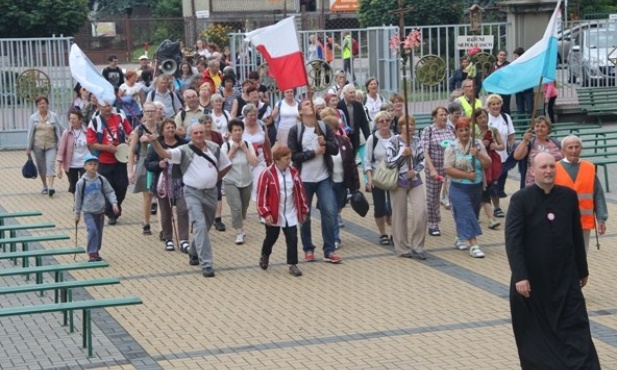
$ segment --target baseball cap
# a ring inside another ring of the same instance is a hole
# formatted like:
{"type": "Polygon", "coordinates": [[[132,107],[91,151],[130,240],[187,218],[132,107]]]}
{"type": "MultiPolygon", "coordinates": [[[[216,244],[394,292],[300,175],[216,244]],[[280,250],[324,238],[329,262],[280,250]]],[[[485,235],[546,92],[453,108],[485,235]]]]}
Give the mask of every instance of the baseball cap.
{"type": "Polygon", "coordinates": [[[90,161],[99,161],[98,157],[95,156],[91,154],[87,154],[84,159],[84,164],[90,161]]]}
{"type": "Polygon", "coordinates": [[[139,60],[145,60],[143,59],[147,60],[149,59],[147,55],[143,55],[139,57],[139,60]]]}

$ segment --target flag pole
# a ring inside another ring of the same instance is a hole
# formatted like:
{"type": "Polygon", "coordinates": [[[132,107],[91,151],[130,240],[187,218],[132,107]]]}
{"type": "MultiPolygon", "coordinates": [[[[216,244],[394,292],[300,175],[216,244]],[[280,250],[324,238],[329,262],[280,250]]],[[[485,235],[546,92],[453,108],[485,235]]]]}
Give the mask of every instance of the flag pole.
{"type": "MultiPolygon", "coordinates": [[[[534,101],[531,118],[530,119],[530,127],[531,129],[534,125],[534,120],[536,115],[537,105],[539,98],[540,93],[543,83],[543,76],[541,76],[537,91],[535,95],[534,101]]],[[[551,124],[553,124],[552,121],[551,124]]]]}

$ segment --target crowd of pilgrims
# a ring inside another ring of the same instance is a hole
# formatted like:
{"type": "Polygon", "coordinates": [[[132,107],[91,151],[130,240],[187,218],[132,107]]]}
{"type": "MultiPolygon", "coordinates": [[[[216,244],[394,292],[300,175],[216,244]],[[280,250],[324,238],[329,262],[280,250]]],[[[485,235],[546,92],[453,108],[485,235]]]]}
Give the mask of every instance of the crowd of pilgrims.
{"type": "MultiPolygon", "coordinates": [[[[436,106],[432,112],[432,123],[419,132],[412,115],[405,116],[405,100],[400,94],[393,94],[387,99],[380,94],[379,81],[370,77],[361,90],[349,82],[344,71],[336,71],[333,84],[322,97],[308,97],[292,89],[283,91],[279,101],[261,82],[258,72],[251,72],[246,80],[238,82],[235,71],[221,54],[215,54],[207,58],[198,58],[194,66],[187,61],[181,62],[175,75],[164,74],[143,55],[139,68],[124,73],[117,65],[117,58],[111,56],[103,74],[118,91],[112,112],[127,120],[126,140],[130,145],[127,176],[133,192],[143,195],[142,233],[152,235],[151,216],[159,213],[160,237],[166,251],[188,251],[190,227],[189,211],[182,195],[182,174],[177,166],[165,166],[148,141],[148,134],[157,133],[164,148],[178,147],[190,141],[191,126],[202,124],[206,140],[215,142],[231,162],[231,170],[217,183],[218,198],[213,225],[217,231],[224,232],[228,227],[223,223],[222,200],[226,195],[235,244],[243,244],[247,235],[246,223],[249,206],[254,203],[259,215],[267,214],[259,203],[261,177],[271,165],[283,170],[291,164],[301,181],[302,196],[297,204],[289,203],[297,212],[292,225],[257,216],[251,221],[284,227],[299,225],[305,261],[315,260],[314,247],[310,235],[310,208],[315,194],[320,212],[325,261],[336,263],[342,260],[337,251],[343,244],[341,229],[346,225],[341,212],[355,192],[371,193],[377,243],[393,246],[396,256],[426,260],[425,236],[441,237],[442,208],[450,212],[455,222],[456,234],[451,236],[454,247],[476,258],[486,257],[479,244],[481,211],[486,215],[485,225],[492,230],[496,230],[505,214],[500,205],[509,168],[507,162],[514,140],[514,128],[510,116],[503,112],[503,98],[493,93],[482,103],[474,97],[474,79],[464,79],[447,106],[436,106]],[[383,190],[373,184],[373,175],[383,161],[388,168],[398,168],[398,185],[395,190],[383,190]],[[288,154],[279,147],[289,148],[290,164],[283,163],[288,154]]],[[[65,172],[70,183],[69,191],[74,193],[76,181],[83,172],[83,158],[89,151],[85,135],[100,112],[100,105],[95,96],[78,85],[75,89],[76,96],[69,114],[69,127],[63,136],[72,136],[72,149],[57,134],[58,150],[50,155],[33,147],[43,183],[43,193],[53,197],[53,178],[65,172]]],[[[32,116],[47,117],[51,124],[60,119],[47,109],[47,99],[37,99],[38,112],[32,116]]],[[[551,121],[544,116],[536,119],[536,130],[550,129],[551,121]]],[[[115,189],[121,207],[128,185],[122,189],[115,189]]],[[[114,225],[120,215],[109,214],[108,224],[114,225]]],[[[523,173],[522,181],[533,182],[530,173],[523,173]]]]}

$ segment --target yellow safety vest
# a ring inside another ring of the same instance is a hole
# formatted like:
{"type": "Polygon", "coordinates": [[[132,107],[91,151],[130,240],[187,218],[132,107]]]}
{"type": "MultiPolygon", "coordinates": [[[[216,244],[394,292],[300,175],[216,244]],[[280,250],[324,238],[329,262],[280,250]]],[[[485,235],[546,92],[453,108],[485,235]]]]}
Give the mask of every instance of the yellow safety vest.
{"type": "MultiPolygon", "coordinates": [[[[461,104],[464,111],[466,117],[471,117],[472,114],[474,109],[471,105],[467,100],[465,96],[464,95],[458,98],[458,99],[461,104]]],[[[482,107],[482,103],[479,99],[475,99],[475,109],[477,109],[482,107]]]]}

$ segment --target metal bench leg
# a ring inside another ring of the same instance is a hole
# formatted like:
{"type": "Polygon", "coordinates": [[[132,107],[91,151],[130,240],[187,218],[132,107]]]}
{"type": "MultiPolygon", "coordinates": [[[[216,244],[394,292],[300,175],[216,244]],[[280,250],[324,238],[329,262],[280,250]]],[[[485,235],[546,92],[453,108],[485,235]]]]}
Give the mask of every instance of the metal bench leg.
{"type": "MultiPolygon", "coordinates": [[[[74,333],[75,329],[74,328],[74,311],[70,309],[69,313],[70,333],[74,333]]],[[[74,289],[70,288],[68,290],[68,302],[73,302],[73,296],[72,294],[73,290],[74,289]]]]}
{"type": "MultiPolygon", "coordinates": [[[[55,274],[55,282],[62,282],[63,280],[63,273],[60,271],[56,271],[55,274]]],[[[55,291],[54,298],[54,302],[57,303],[59,302],[59,293],[57,289],[55,291]]]]}
{"type": "Polygon", "coordinates": [[[92,309],[86,309],[84,313],[84,321],[86,322],[86,326],[87,332],[84,333],[87,339],[88,357],[93,357],[92,335],[91,311],[91,310],[92,309]]]}
{"type": "MultiPolygon", "coordinates": [[[[35,258],[37,268],[39,266],[42,266],[42,257],[40,256],[36,257],[35,258]]],[[[37,273],[36,276],[36,284],[42,284],[42,275],[39,273],[37,273]]],[[[40,291],[40,296],[45,296],[45,291],[43,290],[40,291]]]]}
{"type": "Polygon", "coordinates": [[[610,192],[609,182],[610,183],[608,176],[608,165],[606,164],[603,165],[604,169],[604,174],[606,186],[606,191],[609,192],[610,192]]]}
{"type": "Polygon", "coordinates": [[[86,349],[88,345],[87,340],[87,332],[88,328],[87,321],[87,309],[83,309],[82,312],[82,347],[86,349]]]}
{"type": "MultiPolygon", "coordinates": [[[[67,296],[66,291],[68,290],[65,288],[61,289],[60,290],[60,294],[62,304],[67,302],[66,298],[67,296]]],[[[65,311],[63,311],[63,326],[67,326],[68,324],[68,313],[65,309],[65,311]]]]}

